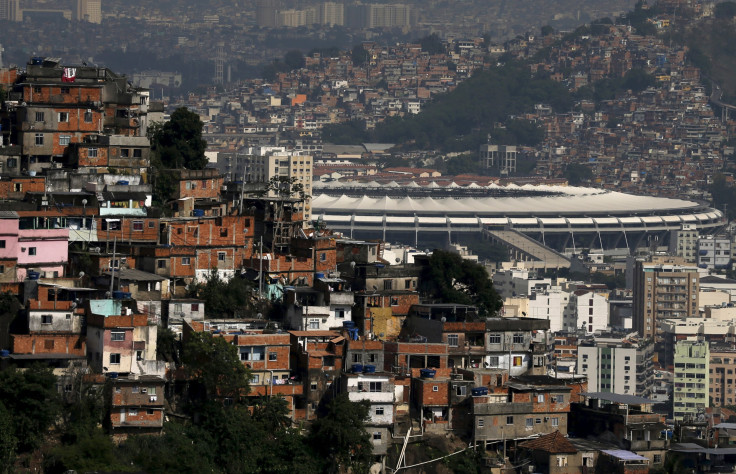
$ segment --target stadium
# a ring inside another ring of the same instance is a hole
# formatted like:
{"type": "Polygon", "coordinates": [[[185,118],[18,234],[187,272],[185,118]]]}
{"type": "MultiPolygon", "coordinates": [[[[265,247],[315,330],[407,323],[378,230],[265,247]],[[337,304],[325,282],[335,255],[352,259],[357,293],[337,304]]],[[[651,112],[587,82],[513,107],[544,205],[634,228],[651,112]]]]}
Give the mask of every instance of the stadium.
{"type": "Polygon", "coordinates": [[[418,245],[423,242],[454,241],[463,233],[484,233],[491,236],[506,233],[522,234],[545,246],[560,252],[573,248],[610,249],[628,249],[630,253],[643,246],[667,245],[671,231],[680,229],[683,224],[695,224],[701,233],[709,234],[726,224],[723,213],[702,203],[686,200],[637,195],[586,187],[537,185],[491,185],[484,187],[473,184],[461,187],[453,183],[444,187],[431,182],[425,187],[412,182],[408,185],[333,181],[326,183],[315,183],[312,204],[312,217],[323,220],[328,227],[356,239],[374,239],[418,245]]]}

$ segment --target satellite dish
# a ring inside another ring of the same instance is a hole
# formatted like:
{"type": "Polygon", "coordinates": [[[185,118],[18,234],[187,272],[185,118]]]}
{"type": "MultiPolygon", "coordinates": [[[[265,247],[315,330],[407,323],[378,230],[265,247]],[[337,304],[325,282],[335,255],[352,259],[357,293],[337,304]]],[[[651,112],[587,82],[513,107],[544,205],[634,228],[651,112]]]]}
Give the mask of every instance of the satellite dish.
{"type": "Polygon", "coordinates": [[[84,271],[80,271],[78,275],[79,278],[81,278],[85,276],[85,272],[84,271]]]}
{"type": "Polygon", "coordinates": [[[355,268],[356,264],[356,262],[355,261],[351,261],[350,263],[350,267],[353,268],[355,268]]]}
{"type": "Polygon", "coordinates": [[[447,318],[443,316],[441,319],[441,322],[444,323],[448,320],[445,319],[447,318]]]}
{"type": "Polygon", "coordinates": [[[259,319],[263,319],[263,314],[259,312],[258,314],[257,312],[256,318],[259,319]]]}
{"type": "Polygon", "coordinates": [[[81,201],[84,207],[85,205],[86,207],[87,201],[88,203],[87,199],[82,199],[82,201],[81,201]]]}
{"type": "Polygon", "coordinates": [[[395,261],[397,264],[401,262],[401,260],[398,256],[397,258],[396,256],[395,261]]]}

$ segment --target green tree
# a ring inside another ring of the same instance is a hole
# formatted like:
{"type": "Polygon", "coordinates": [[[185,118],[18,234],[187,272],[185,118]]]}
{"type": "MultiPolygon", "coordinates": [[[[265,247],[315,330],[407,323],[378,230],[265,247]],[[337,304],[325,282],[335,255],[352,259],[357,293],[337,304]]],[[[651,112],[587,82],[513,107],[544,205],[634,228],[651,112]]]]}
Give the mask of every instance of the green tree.
{"type": "Polygon", "coordinates": [[[420,39],[419,42],[421,46],[422,51],[429,53],[430,55],[439,54],[443,54],[445,51],[445,44],[441,39],[435,32],[429,35],[420,39]]]}
{"type": "Polygon", "coordinates": [[[237,348],[222,337],[214,336],[207,332],[194,332],[184,344],[183,353],[183,362],[190,378],[199,384],[203,392],[201,397],[204,402],[217,400],[230,399],[237,404],[249,391],[249,384],[250,376],[249,371],[240,360],[237,348]]]}
{"type": "Polygon", "coordinates": [[[367,62],[369,57],[369,53],[365,49],[362,44],[358,44],[352,47],[351,54],[351,59],[354,66],[361,66],[367,62]]]}
{"type": "Polygon", "coordinates": [[[429,297],[438,299],[442,302],[475,305],[481,317],[491,317],[502,307],[501,299],[494,289],[491,281],[484,267],[478,263],[462,259],[459,254],[440,250],[434,250],[429,260],[429,266],[422,277],[421,288],[422,292],[429,297]]]}
{"type": "Polygon", "coordinates": [[[301,68],[305,66],[305,61],[304,56],[302,52],[298,50],[292,50],[287,52],[284,56],[284,63],[289,70],[296,70],[301,68]]]}
{"type": "Polygon", "coordinates": [[[16,317],[21,308],[20,302],[18,300],[13,294],[9,292],[0,294],[0,348],[10,348],[10,326],[12,322],[16,317]]]}
{"type": "Polygon", "coordinates": [[[44,461],[44,471],[50,473],[63,473],[71,470],[79,472],[118,471],[128,468],[120,463],[115,451],[115,447],[110,437],[99,428],[95,428],[72,444],[57,446],[52,449],[50,454],[44,461]]]}
{"type": "Polygon", "coordinates": [[[159,325],[157,328],[157,359],[172,363],[174,363],[177,367],[180,363],[180,342],[176,334],[170,329],[159,325]]]}
{"type": "Polygon", "coordinates": [[[203,124],[198,115],[182,106],[172,113],[170,120],[154,131],[151,142],[152,151],[164,168],[199,170],[204,168],[209,161],[204,154],[207,145],[202,136],[203,124]]]}
{"type": "Polygon", "coordinates": [[[0,402],[11,415],[12,425],[15,431],[14,435],[18,442],[18,452],[24,452],[32,450],[39,446],[43,438],[59,414],[60,407],[56,385],[57,380],[51,368],[36,364],[22,371],[14,367],[8,368],[0,372],[0,402]]]}
{"type": "Polygon", "coordinates": [[[570,185],[577,185],[590,180],[593,178],[593,174],[590,168],[586,166],[581,164],[577,164],[573,163],[566,166],[564,174],[570,185]]]}
{"type": "Polygon", "coordinates": [[[205,304],[205,311],[209,317],[217,317],[232,318],[242,314],[252,308],[252,301],[253,289],[250,282],[239,276],[235,276],[227,281],[223,280],[216,271],[213,271],[207,276],[205,284],[199,284],[190,291],[190,295],[204,300],[205,304]]]}
{"type": "Polygon", "coordinates": [[[0,402],[0,474],[8,474],[13,472],[13,465],[15,460],[16,448],[18,443],[12,423],[12,415],[6,409],[4,405],[0,402]]]}
{"type": "Polygon", "coordinates": [[[736,15],[736,2],[730,1],[724,1],[726,2],[716,3],[714,10],[714,17],[718,19],[733,19],[736,15]]]}
{"type": "Polygon", "coordinates": [[[319,418],[312,424],[310,436],[310,443],[318,454],[330,463],[327,472],[337,472],[350,471],[356,473],[368,473],[372,456],[372,448],[369,435],[365,429],[365,421],[368,417],[370,404],[366,401],[351,402],[346,394],[341,394],[327,404],[325,414],[319,418]]]}

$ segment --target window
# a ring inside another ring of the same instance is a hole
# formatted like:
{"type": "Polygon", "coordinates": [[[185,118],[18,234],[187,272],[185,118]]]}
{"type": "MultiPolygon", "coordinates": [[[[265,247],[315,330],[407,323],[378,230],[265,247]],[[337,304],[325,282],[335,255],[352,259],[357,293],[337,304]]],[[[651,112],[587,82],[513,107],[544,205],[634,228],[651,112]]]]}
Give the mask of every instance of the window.
{"type": "Polygon", "coordinates": [[[499,334],[493,334],[489,335],[489,344],[501,344],[501,335],[499,334]]]}
{"type": "Polygon", "coordinates": [[[142,221],[133,221],[133,230],[136,231],[143,231],[144,226],[144,222],[142,221]]]}
{"type": "Polygon", "coordinates": [[[376,441],[380,441],[382,438],[381,432],[373,432],[373,440],[376,441]]]}
{"type": "Polygon", "coordinates": [[[154,409],[147,409],[147,415],[153,415],[154,413],[154,409]]]}
{"type": "Polygon", "coordinates": [[[457,347],[459,343],[459,335],[455,334],[449,334],[447,337],[447,342],[450,347],[457,347]]]}
{"type": "Polygon", "coordinates": [[[59,138],[59,145],[62,146],[66,146],[70,144],[71,135],[60,135],[59,138]]]}
{"type": "Polygon", "coordinates": [[[70,88],[68,87],[61,87],[60,89],[60,93],[63,94],[69,94],[70,92],[70,88]]]}
{"type": "Polygon", "coordinates": [[[559,425],[559,418],[555,417],[553,418],[551,418],[551,425],[554,427],[558,427],[559,425]]]}
{"type": "Polygon", "coordinates": [[[268,360],[271,361],[277,361],[277,353],[275,352],[269,352],[268,355],[268,360]]]}
{"type": "Polygon", "coordinates": [[[538,394],[537,397],[537,402],[540,403],[544,403],[545,399],[545,398],[544,394],[538,394]]]}
{"type": "Polygon", "coordinates": [[[498,367],[500,363],[500,359],[499,356],[489,356],[488,361],[489,359],[489,366],[493,368],[494,367],[498,367]]]}
{"type": "Polygon", "coordinates": [[[375,410],[375,415],[379,416],[384,415],[384,407],[376,407],[375,410]]]}
{"type": "Polygon", "coordinates": [[[35,122],[44,122],[45,118],[45,116],[44,112],[35,112],[35,122]]]}
{"type": "Polygon", "coordinates": [[[513,365],[514,367],[518,367],[522,366],[522,357],[520,356],[514,356],[513,359],[513,365]]]}
{"type": "Polygon", "coordinates": [[[369,383],[369,391],[372,392],[381,392],[382,390],[382,382],[372,381],[370,382],[369,383]]]}
{"type": "Polygon", "coordinates": [[[87,123],[92,123],[93,119],[93,115],[91,111],[90,112],[89,110],[84,113],[84,122],[87,123]]]}
{"type": "Polygon", "coordinates": [[[567,460],[567,456],[557,456],[556,459],[556,466],[559,467],[565,467],[568,465],[567,460]]]}
{"type": "Polygon", "coordinates": [[[513,344],[523,344],[524,342],[524,335],[519,333],[517,333],[513,335],[513,344]]]}
{"type": "Polygon", "coordinates": [[[506,425],[513,425],[514,423],[514,417],[512,416],[507,416],[506,419],[506,425]]]}
{"type": "Polygon", "coordinates": [[[390,305],[393,306],[398,306],[399,304],[399,298],[397,297],[391,297],[390,300],[390,305]]]}
{"type": "Polygon", "coordinates": [[[393,281],[391,280],[384,280],[383,285],[383,289],[386,290],[392,290],[393,285],[393,281]]]}
{"type": "Polygon", "coordinates": [[[121,360],[121,354],[117,353],[112,353],[111,352],[109,362],[110,360],[110,364],[119,365],[121,360]]]}
{"type": "Polygon", "coordinates": [[[362,355],[359,353],[356,353],[352,354],[352,362],[355,363],[361,363],[362,361],[362,355]]]}
{"type": "Polygon", "coordinates": [[[121,148],[120,151],[120,156],[123,158],[128,158],[130,153],[128,148],[121,148]]]}
{"type": "Polygon", "coordinates": [[[5,272],[5,265],[0,265],[0,274],[6,273],[5,272]]]}
{"type": "Polygon", "coordinates": [[[35,145],[38,146],[43,146],[44,144],[44,134],[42,133],[36,133],[35,136],[35,145]]]}
{"type": "Polygon", "coordinates": [[[224,252],[219,252],[218,251],[217,256],[218,261],[223,262],[225,261],[226,257],[226,253],[224,252]]]}
{"type": "Polygon", "coordinates": [[[87,149],[87,154],[88,158],[97,158],[98,156],[98,149],[92,147],[87,149]]]}
{"type": "Polygon", "coordinates": [[[260,375],[258,374],[253,374],[251,379],[251,383],[256,384],[258,384],[260,381],[260,375]]]}
{"type": "Polygon", "coordinates": [[[264,359],[265,352],[265,348],[262,346],[240,346],[240,361],[260,361],[264,359]]]}
{"type": "Polygon", "coordinates": [[[59,112],[58,115],[58,122],[69,122],[69,116],[68,112],[59,112]]]}
{"type": "Polygon", "coordinates": [[[310,319],[308,323],[308,328],[311,329],[316,330],[314,329],[319,329],[320,325],[320,321],[317,319],[310,319]]]}
{"type": "Polygon", "coordinates": [[[479,418],[478,421],[478,428],[483,428],[484,426],[484,420],[483,418],[479,418]]]}
{"type": "Polygon", "coordinates": [[[157,260],[157,268],[160,269],[165,269],[166,267],[166,260],[164,259],[161,259],[157,260]]]}
{"type": "Polygon", "coordinates": [[[37,248],[35,247],[30,247],[29,246],[28,251],[29,256],[35,256],[37,253],[37,248]]]}
{"type": "Polygon", "coordinates": [[[52,324],[52,315],[42,315],[41,318],[41,324],[45,325],[49,325],[52,324]]]}
{"type": "Polygon", "coordinates": [[[658,464],[662,462],[662,455],[660,454],[654,454],[653,457],[653,463],[658,464]]]}
{"type": "Polygon", "coordinates": [[[525,424],[526,428],[528,429],[533,428],[534,423],[534,419],[532,418],[527,418],[525,424]]]}
{"type": "Polygon", "coordinates": [[[325,252],[321,252],[323,253],[320,253],[320,261],[324,262],[325,261],[327,260],[327,257],[325,252]]]}
{"type": "Polygon", "coordinates": [[[434,392],[438,392],[439,391],[439,387],[435,385],[432,387],[432,391],[434,392]]]}
{"type": "Polygon", "coordinates": [[[190,257],[182,257],[181,260],[181,264],[186,266],[190,265],[190,257]]]}
{"type": "Polygon", "coordinates": [[[335,317],[339,319],[341,319],[345,318],[345,310],[343,309],[336,309],[335,312],[335,317]]]}
{"type": "Polygon", "coordinates": [[[464,385],[460,385],[456,386],[456,395],[459,396],[465,396],[467,393],[467,387],[464,385]]]}
{"type": "Polygon", "coordinates": [[[125,339],[125,332],[117,331],[111,333],[111,341],[124,341],[125,339]]]}

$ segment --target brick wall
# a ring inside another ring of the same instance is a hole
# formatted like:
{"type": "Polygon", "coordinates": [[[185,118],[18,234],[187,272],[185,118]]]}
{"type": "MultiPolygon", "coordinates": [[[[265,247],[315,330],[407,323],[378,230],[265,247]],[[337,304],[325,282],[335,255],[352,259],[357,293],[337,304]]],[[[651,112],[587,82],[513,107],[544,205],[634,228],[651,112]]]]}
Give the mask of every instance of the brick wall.
{"type": "Polygon", "coordinates": [[[11,335],[12,352],[18,354],[68,354],[78,356],[86,356],[86,342],[84,336],[77,334],[32,334],[28,335],[11,335]]]}

